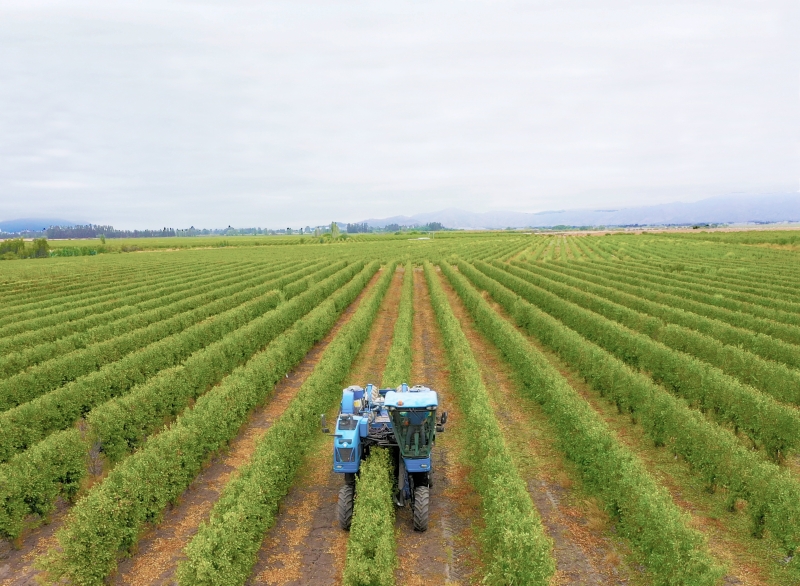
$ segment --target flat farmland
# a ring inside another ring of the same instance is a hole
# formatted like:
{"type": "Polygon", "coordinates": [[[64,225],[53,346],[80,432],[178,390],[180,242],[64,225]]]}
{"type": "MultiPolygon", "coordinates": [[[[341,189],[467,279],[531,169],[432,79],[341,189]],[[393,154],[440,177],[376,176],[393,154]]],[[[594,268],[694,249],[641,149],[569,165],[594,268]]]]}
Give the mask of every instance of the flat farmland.
{"type": "Polygon", "coordinates": [[[135,252],[135,238],[99,254],[0,262],[0,586],[47,584],[103,585],[541,585],[549,584],[800,585],[800,253],[791,235],[729,232],[613,235],[438,232],[432,239],[371,235],[324,241],[286,237],[172,244],[163,237],[147,252],[135,252]],[[391,463],[379,450],[361,465],[350,532],[340,529],[335,508],[343,479],[332,471],[332,439],[320,431],[320,414],[335,419],[344,386],[395,387],[404,382],[432,387],[449,416],[446,431],[436,436],[428,531],[414,532],[410,510],[394,507],[391,463]]]}

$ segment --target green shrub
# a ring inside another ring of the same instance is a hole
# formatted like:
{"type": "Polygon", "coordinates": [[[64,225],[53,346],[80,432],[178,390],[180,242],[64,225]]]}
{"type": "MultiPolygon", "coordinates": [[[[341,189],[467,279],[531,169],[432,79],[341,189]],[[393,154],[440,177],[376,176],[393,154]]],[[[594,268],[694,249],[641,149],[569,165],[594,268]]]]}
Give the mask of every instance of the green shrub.
{"type": "Polygon", "coordinates": [[[432,266],[426,262],[425,272],[432,303],[447,351],[452,387],[464,415],[464,422],[470,441],[467,447],[470,456],[472,481],[480,495],[485,527],[482,533],[485,557],[485,583],[494,586],[511,584],[538,585],[548,584],[556,566],[551,555],[552,542],[546,535],[537,512],[532,503],[525,483],[518,471],[505,444],[504,437],[490,404],[488,393],[482,381],[480,370],[459,322],[455,316],[432,266]]]}
{"type": "Polygon", "coordinates": [[[788,471],[761,459],[758,455],[743,447],[731,433],[710,422],[642,374],[636,372],[606,351],[591,343],[552,317],[516,296],[513,292],[466,263],[458,262],[460,271],[480,287],[488,291],[494,299],[513,315],[516,322],[578,370],[594,389],[618,406],[620,412],[631,412],[656,445],[666,445],[675,453],[681,455],[708,484],[710,489],[723,488],[727,490],[731,507],[738,497],[748,502],[747,513],[751,519],[754,534],[761,534],[765,528],[782,544],[787,555],[792,555],[800,545],[800,484],[788,471]]]}
{"type": "Polygon", "coordinates": [[[586,486],[601,499],[607,512],[616,523],[616,532],[627,538],[642,557],[658,585],[713,585],[724,574],[708,553],[704,538],[699,532],[688,527],[688,517],[675,506],[666,490],[657,484],[631,452],[620,443],[602,420],[546,359],[509,323],[498,315],[461,274],[465,274],[490,292],[496,301],[507,308],[518,309],[520,301],[514,294],[463,262],[458,262],[460,274],[444,264],[441,268],[469,310],[481,331],[492,340],[518,374],[525,394],[539,403],[553,424],[557,443],[566,456],[577,465],[586,486]]]}
{"type": "Polygon", "coordinates": [[[407,263],[404,268],[403,283],[397,318],[394,329],[392,345],[387,360],[381,383],[383,387],[396,387],[404,382],[410,383],[412,358],[413,319],[414,312],[413,301],[413,267],[412,263],[407,263]]]}
{"type": "MultiPolygon", "coordinates": [[[[320,305],[245,365],[237,369],[220,384],[204,395],[167,429],[149,440],[142,449],[126,459],[74,506],[67,521],[57,534],[60,547],[40,562],[53,584],[63,579],[79,586],[101,585],[116,566],[118,557],[133,548],[147,523],[157,522],[167,504],[178,498],[200,470],[210,454],[220,449],[236,435],[254,407],[269,397],[275,385],[334,324],[339,314],[360,292],[377,269],[377,263],[372,263],[329,300],[320,305]]],[[[269,430],[279,429],[276,422],[269,430]]]]}
{"type": "Polygon", "coordinates": [[[394,572],[397,562],[394,534],[395,508],[392,497],[393,486],[393,467],[387,450],[373,447],[367,460],[362,464],[356,484],[356,494],[342,582],[344,586],[395,586],[394,572]]]}
{"type": "Polygon", "coordinates": [[[331,409],[340,397],[341,386],[362,344],[367,337],[384,295],[392,281],[395,264],[391,263],[372,292],[364,299],[355,313],[325,350],[319,362],[285,411],[258,442],[250,462],[241,468],[238,475],[227,485],[212,511],[208,522],[202,523],[197,533],[185,550],[188,559],[179,566],[178,580],[181,585],[202,586],[231,586],[244,584],[251,571],[266,532],[274,523],[280,501],[286,495],[318,432],[319,414],[331,409]]]}

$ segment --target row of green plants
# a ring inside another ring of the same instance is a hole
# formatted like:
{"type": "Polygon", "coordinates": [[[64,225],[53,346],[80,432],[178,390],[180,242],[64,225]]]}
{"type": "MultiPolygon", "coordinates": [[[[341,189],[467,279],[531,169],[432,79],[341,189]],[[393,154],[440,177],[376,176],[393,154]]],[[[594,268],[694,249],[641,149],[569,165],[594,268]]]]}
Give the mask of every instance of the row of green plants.
{"type": "Polygon", "coordinates": [[[520,246],[508,251],[497,259],[503,262],[507,262],[511,259],[526,255],[532,250],[537,248],[543,239],[544,238],[538,237],[526,236],[524,243],[520,246]]]}
{"type": "MultiPolygon", "coordinates": [[[[31,367],[25,371],[0,381],[0,411],[4,411],[34,399],[90,373],[101,371],[105,365],[113,366],[131,355],[165,339],[179,334],[183,331],[219,313],[227,311],[273,290],[292,285],[295,280],[291,274],[278,279],[265,280],[263,274],[243,280],[232,279],[232,284],[221,287],[209,286],[207,290],[177,303],[180,313],[175,314],[171,305],[162,310],[154,310],[157,315],[151,317],[149,325],[71,352],[31,367]]],[[[276,297],[275,304],[281,299],[276,297]]]]}
{"type": "MultiPolygon", "coordinates": [[[[772,337],[728,324],[717,319],[705,317],[693,312],[646,299],[647,291],[643,288],[619,283],[609,278],[576,270],[572,265],[566,266],[550,265],[547,272],[542,273],[554,279],[560,279],[581,289],[612,300],[627,307],[697,331],[714,338],[727,345],[738,346],[766,360],[778,362],[793,368],[800,368],[800,347],[772,337]]],[[[531,265],[515,264],[516,267],[532,269],[531,265]]],[[[540,272],[543,267],[537,265],[536,270],[540,272]]]]}
{"type": "MultiPolygon", "coordinates": [[[[203,272],[209,269],[225,270],[265,264],[263,256],[239,253],[223,259],[218,254],[214,259],[208,254],[200,264],[196,255],[171,255],[167,258],[155,255],[142,255],[130,257],[123,262],[109,257],[92,261],[56,261],[35,265],[17,265],[21,268],[27,266],[28,270],[16,274],[6,273],[10,278],[6,288],[9,304],[18,307],[63,299],[67,304],[91,293],[100,297],[113,290],[124,292],[125,283],[130,287],[142,285],[149,281],[157,283],[170,278],[171,273],[178,275],[196,271],[203,272]]],[[[302,257],[281,254],[270,256],[266,264],[282,263],[302,257]]]]}
{"type": "MultiPolygon", "coordinates": [[[[672,323],[666,323],[659,317],[633,309],[628,306],[655,305],[650,302],[636,299],[606,287],[589,284],[543,267],[533,267],[528,264],[529,270],[514,274],[525,275],[525,279],[550,292],[650,337],[674,350],[689,354],[720,369],[727,374],[783,402],[800,405],[800,372],[787,366],[763,359],[739,346],[727,345],[716,339],[686,327],[672,323]]],[[[679,313],[676,309],[659,313],[679,313]]]]}
{"type": "Polygon", "coordinates": [[[121,274],[111,271],[114,278],[100,278],[87,284],[75,285],[74,278],[68,281],[68,286],[60,287],[54,282],[50,287],[38,292],[31,282],[18,293],[2,293],[4,305],[0,310],[0,326],[15,321],[41,316],[48,312],[63,311],[95,302],[104,301],[115,295],[129,295],[134,289],[138,292],[147,287],[153,288],[153,281],[170,280],[179,280],[194,273],[200,276],[214,272],[214,268],[184,267],[178,271],[173,267],[164,267],[158,271],[150,271],[143,269],[141,273],[121,274]],[[131,277],[141,278],[146,276],[146,282],[138,281],[131,277]]]}
{"type": "Polygon", "coordinates": [[[484,526],[481,534],[484,556],[484,583],[497,586],[510,584],[547,585],[556,569],[551,553],[552,542],[545,532],[538,514],[533,505],[525,483],[514,463],[491,405],[488,393],[482,380],[480,369],[459,321],[454,314],[438,276],[429,262],[424,267],[432,304],[448,355],[451,385],[464,417],[465,432],[470,439],[466,449],[469,455],[471,480],[481,498],[484,526]]]}
{"type": "Polygon", "coordinates": [[[587,258],[591,261],[598,261],[607,260],[606,257],[588,244],[593,240],[587,237],[583,237],[581,238],[576,238],[576,242],[578,246],[582,251],[587,258]]]}
{"type": "MultiPolygon", "coordinates": [[[[114,397],[125,394],[133,387],[146,381],[163,369],[176,365],[193,353],[277,306],[291,292],[272,290],[242,305],[235,307],[162,340],[56,390],[0,414],[0,461],[5,461],[13,454],[26,449],[54,431],[71,426],[79,417],[98,405],[114,397]]],[[[302,284],[308,287],[311,283],[308,279],[303,279],[292,284],[292,296],[301,292],[295,287],[302,284]]]]}
{"type": "MultiPolygon", "coordinates": [[[[372,263],[361,271],[346,285],[268,345],[266,349],[235,370],[218,385],[203,395],[168,428],[148,440],[143,447],[117,465],[100,484],[95,485],[71,510],[64,525],[57,534],[59,546],[40,562],[46,571],[46,580],[52,583],[63,581],[80,586],[101,585],[117,565],[119,558],[135,547],[142,532],[148,524],[157,523],[167,505],[180,497],[212,454],[223,448],[237,433],[255,407],[269,398],[275,386],[333,326],[344,308],[354,300],[378,269],[377,263],[372,263]]],[[[278,478],[284,473],[278,468],[273,471],[278,478]]]]}
{"type": "Polygon", "coordinates": [[[126,392],[136,385],[142,383],[163,369],[175,365],[208,343],[212,342],[278,305],[281,300],[280,292],[270,291],[245,304],[235,307],[215,316],[213,320],[205,320],[173,336],[168,337],[86,376],[65,385],[57,389],[6,411],[0,414],[0,462],[7,460],[14,454],[25,450],[54,431],[70,427],[79,418],[95,406],[126,392]]]}
{"type": "Polygon", "coordinates": [[[122,311],[140,308],[144,310],[157,307],[161,297],[170,296],[174,298],[182,292],[191,291],[195,283],[198,287],[213,285],[214,281],[228,281],[234,277],[246,278],[250,276],[290,269],[293,265],[284,263],[271,264],[233,267],[222,267],[199,274],[193,270],[167,279],[160,278],[154,282],[146,282],[139,285],[130,286],[108,294],[87,293],[80,301],[25,311],[18,315],[11,316],[14,321],[1,329],[5,343],[11,337],[40,330],[44,340],[52,340],[66,333],[85,330],[95,324],[107,323],[122,311]],[[63,329],[65,324],[71,324],[71,328],[63,329]]]}
{"type": "Polygon", "coordinates": [[[720,276],[716,272],[712,274],[683,270],[666,273],[662,267],[654,266],[652,262],[628,261],[623,268],[642,276],[652,276],[661,280],[662,284],[691,289],[710,295],[722,294],[727,298],[741,303],[758,305],[768,308],[797,313],[800,296],[797,291],[786,285],[792,280],[786,277],[779,283],[764,283],[760,277],[756,279],[747,276],[734,279],[720,276]]]}
{"type": "MultiPolygon", "coordinates": [[[[763,284],[771,288],[784,289],[797,279],[797,275],[792,275],[791,266],[773,259],[737,259],[729,262],[726,258],[707,258],[688,255],[679,251],[672,250],[663,252],[660,256],[643,260],[628,260],[624,264],[633,268],[645,267],[661,271],[662,276],[676,277],[686,274],[693,276],[706,278],[713,283],[717,277],[737,283],[755,287],[757,289],[763,284]]],[[[596,269],[607,265],[611,268],[622,263],[612,261],[597,263],[596,269]]]]}
{"type": "Polygon", "coordinates": [[[184,551],[188,559],[178,566],[178,584],[197,586],[228,586],[244,584],[253,568],[266,531],[274,524],[280,502],[289,490],[297,473],[318,436],[320,413],[328,412],[341,396],[341,387],[361,346],[366,339],[385,294],[393,279],[395,266],[392,262],[384,271],[373,289],[323,352],[319,362],[284,412],[259,440],[251,459],[225,487],[207,522],[201,524],[199,530],[184,551]]]}
{"type": "MultiPolygon", "coordinates": [[[[788,281],[784,279],[780,284],[766,283],[759,277],[756,281],[746,278],[731,278],[715,272],[711,274],[685,270],[678,272],[670,272],[669,279],[683,286],[698,286],[706,288],[716,294],[722,293],[735,299],[739,296],[737,300],[747,302],[751,300],[755,303],[771,307],[774,301],[793,301],[795,305],[800,302],[800,295],[795,288],[787,285],[788,281]]],[[[643,275],[665,276],[663,268],[637,261],[626,263],[626,266],[643,275]]],[[[797,312],[797,308],[791,309],[791,303],[786,309],[797,312]]]]}
{"type": "MultiPolygon", "coordinates": [[[[395,506],[392,499],[393,483],[393,465],[386,450],[374,448],[362,465],[356,483],[355,501],[342,580],[343,586],[395,586],[394,572],[397,565],[396,545],[394,532],[395,506]]],[[[382,377],[381,387],[392,388],[410,380],[412,359],[413,310],[413,266],[409,261],[404,268],[401,296],[398,308],[398,316],[394,326],[392,343],[382,377]]]]}
{"type": "MultiPolygon", "coordinates": [[[[11,323],[0,329],[0,336],[3,350],[10,351],[18,350],[23,344],[24,337],[12,339],[12,337],[27,333],[29,339],[37,334],[42,342],[52,341],[73,332],[85,330],[96,325],[104,324],[114,319],[132,314],[139,310],[138,305],[146,309],[159,306],[161,296],[186,289],[192,282],[191,276],[180,279],[179,283],[169,285],[167,290],[145,286],[130,294],[116,294],[106,301],[98,301],[90,299],[79,307],[11,323]]],[[[256,271],[247,269],[239,271],[231,271],[230,276],[238,274],[243,276],[256,271]]],[[[212,278],[203,284],[213,284],[212,278]]]]}
{"type": "Polygon", "coordinates": [[[632,369],[623,362],[518,296],[495,280],[464,262],[459,262],[459,270],[479,287],[489,292],[494,299],[511,314],[517,324],[577,370],[593,389],[608,401],[616,405],[620,413],[631,414],[657,446],[664,446],[683,458],[707,485],[710,491],[725,490],[730,511],[735,514],[736,499],[747,501],[745,513],[750,518],[753,535],[762,536],[765,530],[779,543],[787,555],[792,556],[800,545],[800,484],[789,471],[762,459],[755,453],[743,446],[733,434],[710,422],[680,399],[673,396],[646,376],[632,369]]]}
{"type": "Polygon", "coordinates": [[[528,301],[536,305],[585,337],[599,345],[635,368],[648,373],[651,377],[714,418],[732,425],[737,432],[741,430],[762,447],[770,458],[781,459],[800,445],[800,414],[791,408],[725,374],[720,370],[683,353],[675,351],[665,345],[551,293],[512,273],[520,270],[513,267],[502,269],[476,261],[475,266],[528,301]]]}
{"type": "Polygon", "coordinates": [[[244,363],[299,319],[307,314],[350,280],[363,269],[363,263],[354,263],[323,280],[307,291],[295,297],[214,343],[196,352],[181,365],[164,371],[152,379],[132,389],[130,393],[102,404],[90,412],[86,418],[90,435],[111,462],[116,462],[141,444],[165,419],[177,415],[192,401],[220,380],[237,366],[244,363]]]}
{"type": "Polygon", "coordinates": [[[165,293],[185,289],[195,278],[207,279],[215,273],[222,273],[222,278],[230,274],[245,273],[249,270],[256,270],[260,267],[253,266],[239,268],[231,267],[224,270],[193,269],[189,268],[177,271],[165,270],[156,274],[151,273],[138,276],[144,280],[137,282],[128,277],[117,283],[98,289],[90,284],[72,295],[60,295],[56,293],[35,297],[31,293],[17,306],[5,305],[7,312],[0,320],[0,334],[4,337],[23,331],[29,326],[40,328],[54,324],[54,314],[61,314],[69,319],[79,319],[91,314],[86,311],[96,307],[100,310],[114,309],[126,305],[121,300],[144,301],[155,298],[147,295],[154,292],[152,290],[173,287],[165,293]]]}
{"type": "MultiPolygon", "coordinates": [[[[721,306],[720,303],[708,303],[708,295],[702,301],[695,299],[691,292],[673,287],[669,287],[655,283],[649,278],[644,279],[620,273],[616,268],[619,263],[608,266],[596,267],[589,265],[574,263],[572,266],[579,270],[613,279],[618,282],[639,287],[647,291],[645,298],[654,301],[696,313],[704,316],[721,320],[738,327],[748,329],[761,334],[769,335],[793,344],[800,344],[800,328],[793,324],[783,323],[744,311],[736,310],[721,306]]],[[[724,299],[721,295],[712,299],[717,300],[724,299]]]]}
{"type": "Polygon", "coordinates": [[[4,348],[11,352],[17,352],[36,345],[35,334],[40,333],[42,342],[53,341],[67,335],[83,332],[94,327],[105,325],[124,317],[159,307],[171,300],[178,300],[187,295],[195,295],[195,289],[211,290],[216,282],[230,284],[238,277],[243,280],[260,274],[277,273],[286,274],[293,266],[280,263],[284,266],[260,266],[214,271],[199,275],[191,273],[171,279],[130,288],[105,296],[92,296],[80,302],[25,312],[29,319],[19,320],[9,326],[9,335],[0,340],[4,348]]]}
{"type": "Polygon", "coordinates": [[[488,248],[481,253],[473,256],[489,261],[499,259],[504,260],[520,252],[529,246],[530,242],[526,236],[522,238],[515,239],[510,242],[502,242],[488,248]]]}
{"type": "Polygon", "coordinates": [[[395,506],[392,498],[393,484],[393,465],[388,451],[381,448],[373,448],[365,462],[361,466],[359,475],[356,480],[356,494],[342,580],[343,586],[395,586],[394,572],[397,562],[394,526],[395,518],[395,506]]]}
{"type": "Polygon", "coordinates": [[[494,343],[517,374],[523,394],[540,404],[550,420],[557,435],[555,441],[568,459],[575,463],[588,490],[599,498],[614,523],[616,533],[629,540],[658,585],[714,585],[723,573],[709,554],[703,536],[688,526],[688,517],[675,506],[666,490],[657,483],[633,454],[623,446],[601,418],[532,344],[510,323],[495,312],[475,288],[469,284],[464,275],[491,294],[494,300],[516,316],[522,302],[518,297],[467,263],[458,261],[459,274],[448,265],[441,266],[443,271],[466,306],[480,330],[494,343]]]}
{"type": "MultiPolygon", "coordinates": [[[[223,290],[227,287],[245,283],[261,287],[265,280],[271,282],[277,281],[280,277],[290,275],[294,278],[300,278],[315,270],[316,264],[306,269],[296,267],[258,275],[249,279],[235,276],[205,284],[199,283],[187,291],[179,291],[160,298],[161,304],[149,310],[138,307],[138,311],[126,317],[103,324],[96,325],[88,330],[78,332],[51,342],[40,341],[28,347],[21,347],[18,342],[13,346],[14,351],[0,358],[0,378],[7,378],[16,374],[25,369],[49,360],[49,364],[53,364],[74,358],[78,362],[82,361],[78,351],[85,353],[90,352],[92,347],[96,348],[97,354],[96,368],[110,360],[115,360],[119,353],[115,348],[120,342],[119,338],[128,338],[136,331],[184,312],[194,309],[219,297],[218,291],[223,290]]],[[[62,379],[62,384],[77,377],[73,370],[71,379],[62,379]]]]}
{"type": "Polygon", "coordinates": [[[552,243],[552,239],[544,239],[541,243],[532,253],[530,260],[535,261],[540,260],[545,252],[552,243]]]}
{"type": "Polygon", "coordinates": [[[398,316],[394,327],[392,344],[383,373],[381,384],[383,388],[395,388],[404,382],[408,383],[411,378],[413,322],[414,311],[413,302],[413,289],[414,285],[413,270],[413,264],[409,262],[404,267],[402,291],[398,309],[398,316]]]}
{"type": "MultiPolygon", "coordinates": [[[[86,286],[86,283],[81,283],[69,277],[69,271],[46,271],[49,277],[46,281],[32,276],[33,272],[29,270],[21,274],[17,272],[6,270],[0,278],[0,291],[14,303],[18,301],[25,303],[41,295],[46,295],[56,291],[62,294],[67,294],[86,286]]],[[[105,271],[91,270],[87,271],[91,281],[96,280],[104,280],[106,276],[112,279],[124,279],[135,273],[131,266],[125,267],[114,265],[105,271]]],[[[44,265],[35,265],[40,276],[43,272],[44,265]]],[[[146,271],[150,270],[152,265],[145,263],[141,268],[146,271]]],[[[15,266],[29,268],[29,264],[15,266]]]]}
{"type": "Polygon", "coordinates": [[[352,278],[364,265],[356,263],[332,275],[305,293],[301,294],[191,355],[182,365],[163,371],[146,382],[133,388],[129,394],[102,403],[87,414],[80,430],[73,428],[52,434],[26,451],[13,457],[6,465],[0,467],[0,478],[7,479],[0,483],[0,532],[13,538],[22,530],[25,516],[32,513],[43,519],[52,509],[58,496],[73,497],[75,486],[88,474],[87,463],[92,466],[91,453],[103,455],[105,467],[113,466],[142,444],[149,435],[180,413],[193,401],[247,360],[352,278]],[[45,460],[49,465],[36,469],[32,464],[45,460]]]}

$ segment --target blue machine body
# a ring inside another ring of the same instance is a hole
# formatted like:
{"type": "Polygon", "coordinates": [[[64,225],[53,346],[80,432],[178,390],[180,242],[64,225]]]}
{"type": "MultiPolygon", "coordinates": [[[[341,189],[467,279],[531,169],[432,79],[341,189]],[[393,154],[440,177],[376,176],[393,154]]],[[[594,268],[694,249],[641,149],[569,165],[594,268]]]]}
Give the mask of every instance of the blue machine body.
{"type": "Polygon", "coordinates": [[[333,471],[338,473],[351,474],[357,473],[368,448],[373,445],[395,449],[398,453],[398,466],[401,462],[398,487],[403,490],[408,483],[402,481],[408,474],[428,473],[432,470],[431,451],[435,439],[438,396],[436,392],[426,387],[418,386],[409,388],[405,383],[396,389],[380,389],[370,384],[364,388],[353,386],[344,389],[334,437],[333,471]]]}

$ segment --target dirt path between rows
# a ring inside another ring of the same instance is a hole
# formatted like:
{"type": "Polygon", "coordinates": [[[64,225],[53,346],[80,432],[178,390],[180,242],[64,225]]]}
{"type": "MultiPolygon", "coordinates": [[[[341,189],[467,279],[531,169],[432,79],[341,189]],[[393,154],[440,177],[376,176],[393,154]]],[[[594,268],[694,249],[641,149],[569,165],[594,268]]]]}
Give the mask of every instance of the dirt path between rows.
{"type": "Polygon", "coordinates": [[[272,424],[284,411],[296,393],[314,369],[324,350],[354,313],[367,292],[372,289],[379,276],[379,271],[352,304],[345,310],[329,333],[311,349],[298,366],[277,385],[268,401],[256,409],[237,437],[231,443],[228,450],[215,456],[182,496],[179,503],[166,511],[162,522],[140,541],[137,554],[121,563],[112,583],[118,585],[142,586],[175,584],[174,574],[178,563],[185,558],[183,550],[197,531],[200,522],[207,519],[212,508],[224,487],[238,469],[249,461],[259,440],[272,424]]]}
{"type": "Polygon", "coordinates": [[[0,541],[0,586],[39,586],[36,577],[38,572],[33,566],[35,559],[57,544],[55,533],[62,525],[69,508],[67,504],[59,500],[56,509],[50,516],[47,523],[23,534],[21,538],[13,545],[7,541],[0,541]]]}
{"type": "Polygon", "coordinates": [[[489,393],[493,408],[516,464],[527,484],[532,501],[538,510],[548,534],[554,541],[553,553],[558,568],[552,584],[577,584],[586,585],[625,584],[627,572],[621,572],[619,566],[620,556],[611,542],[590,528],[591,522],[577,509],[568,505],[570,482],[563,467],[552,462],[560,456],[536,424],[532,412],[537,407],[521,398],[516,389],[517,385],[509,368],[496,348],[476,328],[466,308],[443,276],[441,281],[455,315],[459,320],[480,368],[483,381],[489,393]]]}
{"type": "MultiPolygon", "coordinates": [[[[331,437],[320,435],[319,441],[303,467],[303,472],[284,500],[275,525],[268,534],[258,555],[258,560],[248,584],[276,586],[333,586],[340,583],[344,564],[348,534],[339,527],[336,511],[339,490],[343,483],[342,476],[331,471],[331,437]]],[[[403,272],[399,269],[382,303],[369,335],[354,362],[345,385],[355,384],[361,386],[371,383],[379,385],[392,343],[394,326],[397,318],[402,287],[403,272]]],[[[335,418],[337,409],[330,416],[335,418]]]]}
{"type": "Polygon", "coordinates": [[[396,528],[399,567],[396,572],[397,583],[404,586],[451,585],[472,583],[474,575],[478,573],[479,557],[473,526],[480,518],[480,499],[466,479],[468,472],[462,463],[460,438],[456,432],[461,417],[450,388],[445,351],[431,303],[424,275],[420,269],[414,269],[414,302],[412,379],[409,384],[420,384],[428,386],[437,392],[439,397],[439,412],[447,410],[449,418],[446,433],[438,434],[433,454],[434,483],[431,492],[429,529],[423,533],[413,531],[410,507],[398,510],[396,528]]]}

